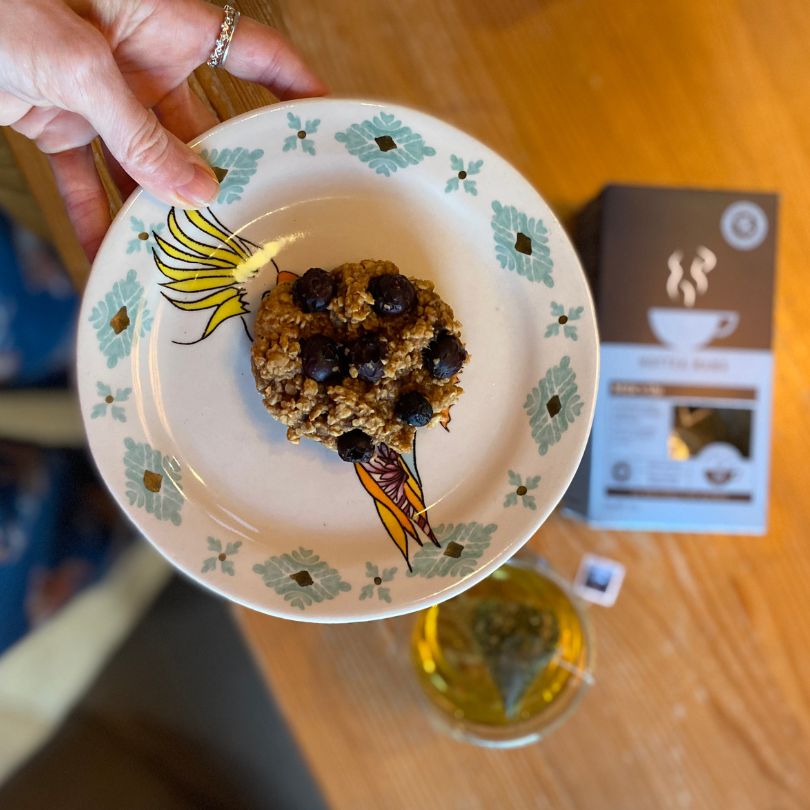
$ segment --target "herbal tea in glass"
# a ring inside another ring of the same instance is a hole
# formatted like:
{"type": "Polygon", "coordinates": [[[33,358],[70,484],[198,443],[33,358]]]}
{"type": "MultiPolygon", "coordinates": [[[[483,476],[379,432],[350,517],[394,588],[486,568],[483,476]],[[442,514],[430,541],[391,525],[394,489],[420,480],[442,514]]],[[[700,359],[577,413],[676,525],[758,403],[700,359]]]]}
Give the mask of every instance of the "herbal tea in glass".
{"type": "Polygon", "coordinates": [[[534,559],[515,558],[465,593],[420,613],[412,637],[412,657],[425,693],[457,735],[487,745],[506,747],[530,743],[542,737],[571,711],[592,679],[592,639],[586,616],[567,584],[534,559]]]}

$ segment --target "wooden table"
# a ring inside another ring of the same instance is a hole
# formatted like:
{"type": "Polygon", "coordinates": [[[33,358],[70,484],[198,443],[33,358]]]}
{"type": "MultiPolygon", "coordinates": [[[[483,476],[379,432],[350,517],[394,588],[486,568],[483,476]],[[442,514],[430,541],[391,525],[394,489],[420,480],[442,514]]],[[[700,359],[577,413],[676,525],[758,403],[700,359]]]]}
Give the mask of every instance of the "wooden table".
{"type": "MultiPolygon", "coordinates": [[[[782,194],[771,531],[763,538],[597,533],[555,515],[531,543],[565,575],[572,575],[583,552],[592,551],[624,561],[629,575],[616,607],[592,612],[598,640],[597,682],[574,717],[542,745],[511,752],[484,751],[453,741],[432,726],[404,654],[409,619],[369,625],[325,627],[284,622],[239,609],[238,618],[324,794],[334,808],[485,808],[781,810],[810,807],[810,557],[808,502],[810,327],[806,306],[810,197],[810,4],[805,0],[498,0],[273,0],[272,12],[338,94],[377,97],[420,106],[463,128],[503,153],[538,187],[561,216],[566,218],[610,180],[776,190],[782,194]]],[[[203,68],[195,85],[223,118],[267,100],[266,94],[203,68]]],[[[240,0],[243,13],[269,20],[272,11],[263,0],[240,0]]]]}
{"type": "Polygon", "coordinates": [[[810,807],[810,499],[806,491],[810,458],[810,320],[806,312],[810,244],[810,4],[803,0],[764,4],[757,0],[396,0],[276,0],[290,35],[338,94],[377,97],[420,106],[471,132],[509,158],[565,218],[607,182],[615,180],[774,190],[782,194],[771,530],[764,538],[598,533],[556,516],[541,529],[532,545],[566,575],[572,575],[583,552],[592,551],[622,560],[629,572],[617,606],[592,612],[598,640],[597,682],[572,720],[539,746],[512,752],[483,751],[454,741],[432,727],[407,662],[392,646],[408,634],[402,626],[300,626],[240,610],[241,624],[329,803],[336,808],[512,808],[772,810],[810,807]]]}

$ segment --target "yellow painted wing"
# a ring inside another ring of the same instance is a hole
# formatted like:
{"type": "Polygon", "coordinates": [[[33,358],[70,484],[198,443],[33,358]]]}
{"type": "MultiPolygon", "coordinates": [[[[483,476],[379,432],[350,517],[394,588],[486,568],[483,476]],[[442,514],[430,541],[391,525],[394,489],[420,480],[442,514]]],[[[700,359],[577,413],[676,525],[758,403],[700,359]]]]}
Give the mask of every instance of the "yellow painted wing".
{"type": "Polygon", "coordinates": [[[186,311],[195,311],[213,308],[214,312],[211,315],[204,331],[199,340],[203,340],[211,334],[221,323],[230,318],[246,314],[248,310],[243,298],[243,292],[236,287],[229,287],[193,301],[183,301],[171,298],[164,294],[168,301],[176,307],[186,311]]]}
{"type": "Polygon", "coordinates": [[[246,314],[248,310],[237,290],[237,296],[230,299],[219,305],[212,314],[206,327],[201,339],[208,337],[221,323],[230,318],[246,314]]]}
{"type": "Polygon", "coordinates": [[[399,465],[406,475],[404,490],[405,496],[414,511],[412,517],[413,521],[430,539],[437,546],[438,542],[431,528],[427,513],[427,507],[425,506],[423,490],[418,480],[411,470],[404,458],[398,454],[397,456],[399,465]]]}
{"type": "Polygon", "coordinates": [[[230,287],[218,291],[199,299],[190,301],[183,301],[166,297],[177,308],[188,311],[193,311],[211,308],[220,306],[232,299],[239,296],[239,291],[236,288],[230,287]]]}
{"type": "Polygon", "coordinates": [[[410,504],[414,509],[417,515],[423,515],[426,510],[425,506],[421,499],[415,490],[406,482],[404,489],[405,496],[410,504]]]}
{"type": "Polygon", "coordinates": [[[198,210],[187,210],[185,213],[187,219],[200,230],[227,245],[231,251],[236,252],[243,259],[247,259],[249,254],[245,251],[235,238],[233,233],[229,232],[207,219],[198,210]]]}
{"type": "Polygon", "coordinates": [[[419,502],[418,508],[424,510],[423,498],[423,494],[421,486],[402,456],[398,454],[398,461],[400,466],[407,476],[406,487],[409,487],[419,502]]]}
{"type": "Polygon", "coordinates": [[[161,249],[168,257],[194,265],[196,264],[223,269],[233,269],[236,265],[236,260],[210,256],[203,256],[182,250],[155,233],[153,235],[156,242],[161,249]]]}
{"type": "Polygon", "coordinates": [[[153,257],[156,265],[164,276],[174,281],[189,280],[193,280],[198,278],[215,277],[222,277],[223,273],[223,269],[215,268],[206,269],[204,268],[180,269],[167,264],[160,259],[155,251],[153,257]]]}
{"type": "Polygon", "coordinates": [[[407,536],[400,523],[390,510],[380,502],[375,500],[375,506],[380,519],[389,535],[399,549],[406,561],[409,559],[408,540],[407,536]]]}
{"type": "Polygon", "coordinates": [[[401,509],[398,505],[393,502],[390,498],[374,480],[365,468],[360,464],[355,464],[355,469],[360,480],[365,489],[375,501],[375,503],[383,505],[399,523],[404,531],[415,539],[418,539],[415,528],[410,520],[401,509]]]}
{"type": "Polygon", "coordinates": [[[176,208],[171,208],[167,220],[170,232],[176,240],[201,258],[217,258],[231,262],[235,265],[245,257],[241,252],[237,252],[225,246],[212,247],[212,246],[194,239],[181,229],[176,217],[176,208]]]}
{"type": "Polygon", "coordinates": [[[179,292],[194,293],[234,286],[235,282],[231,276],[226,276],[216,275],[182,280],[164,283],[159,286],[179,292]]]}

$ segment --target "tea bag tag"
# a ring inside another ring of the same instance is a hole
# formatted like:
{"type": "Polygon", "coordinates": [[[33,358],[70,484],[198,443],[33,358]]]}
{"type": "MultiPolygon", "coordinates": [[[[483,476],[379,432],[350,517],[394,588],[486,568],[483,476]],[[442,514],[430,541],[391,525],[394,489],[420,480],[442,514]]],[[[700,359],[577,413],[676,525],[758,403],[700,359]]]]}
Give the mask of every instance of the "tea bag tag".
{"type": "Polygon", "coordinates": [[[611,607],[616,601],[625,576],[625,566],[615,560],[591,554],[585,554],[582,559],[573,584],[574,592],[581,598],[589,602],[606,607],[611,607]]]}

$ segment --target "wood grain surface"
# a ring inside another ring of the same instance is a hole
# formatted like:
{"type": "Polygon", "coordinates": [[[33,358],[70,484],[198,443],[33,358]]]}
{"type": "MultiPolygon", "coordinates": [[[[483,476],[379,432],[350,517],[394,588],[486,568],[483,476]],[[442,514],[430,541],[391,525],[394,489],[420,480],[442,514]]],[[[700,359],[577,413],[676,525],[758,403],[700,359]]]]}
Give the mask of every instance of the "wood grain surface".
{"type": "Polygon", "coordinates": [[[432,726],[404,653],[410,620],[352,626],[302,626],[239,610],[242,626],[331,806],[338,808],[478,808],[783,810],[810,807],[810,501],[808,487],[810,330],[807,307],[810,199],[810,4],[803,0],[764,4],[756,0],[499,0],[351,0],[276,0],[290,35],[337,94],[381,98],[419,106],[468,131],[501,152],[527,176],[565,218],[611,180],[779,191],[782,199],[777,309],[775,414],[770,534],[761,538],[595,532],[555,515],[538,533],[532,546],[570,577],[586,550],[621,559],[629,571],[617,606],[592,612],[597,635],[597,682],[572,720],[541,745],[512,752],[484,751],[453,741],[432,726]]]}

